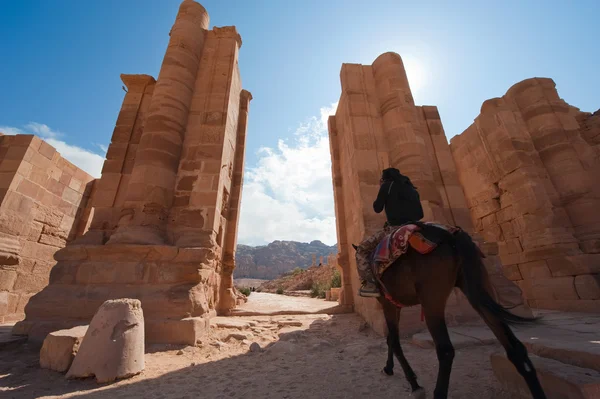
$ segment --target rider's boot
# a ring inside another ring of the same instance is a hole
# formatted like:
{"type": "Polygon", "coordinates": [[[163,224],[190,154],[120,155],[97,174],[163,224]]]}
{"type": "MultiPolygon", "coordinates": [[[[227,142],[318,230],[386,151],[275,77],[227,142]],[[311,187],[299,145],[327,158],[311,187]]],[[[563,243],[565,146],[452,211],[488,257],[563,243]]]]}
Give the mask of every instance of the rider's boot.
{"type": "Polygon", "coordinates": [[[369,297],[376,298],[381,296],[380,290],[378,286],[371,275],[371,272],[364,281],[363,279],[362,285],[359,291],[359,296],[364,297],[369,297]]]}

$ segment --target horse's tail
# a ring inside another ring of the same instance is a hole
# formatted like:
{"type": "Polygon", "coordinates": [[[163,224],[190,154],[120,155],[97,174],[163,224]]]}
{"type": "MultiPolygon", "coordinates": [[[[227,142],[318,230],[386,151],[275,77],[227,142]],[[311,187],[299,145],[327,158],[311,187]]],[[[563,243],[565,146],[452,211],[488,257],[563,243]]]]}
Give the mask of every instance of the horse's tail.
{"type": "Polygon", "coordinates": [[[536,322],[539,318],[529,318],[523,317],[513,314],[495,301],[485,287],[488,286],[484,280],[486,276],[485,271],[485,267],[482,261],[479,249],[468,234],[460,229],[454,236],[457,253],[460,260],[461,272],[463,283],[461,287],[464,293],[472,306],[479,312],[485,310],[509,324],[518,324],[536,322]]]}

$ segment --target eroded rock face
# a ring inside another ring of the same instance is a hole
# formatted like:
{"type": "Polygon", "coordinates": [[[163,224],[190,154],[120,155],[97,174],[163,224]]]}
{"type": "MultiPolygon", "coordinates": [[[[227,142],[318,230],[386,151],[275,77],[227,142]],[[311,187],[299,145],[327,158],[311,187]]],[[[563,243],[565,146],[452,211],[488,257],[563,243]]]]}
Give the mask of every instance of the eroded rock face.
{"type": "Polygon", "coordinates": [[[40,367],[53,370],[60,372],[66,372],[70,367],[89,326],[79,326],[69,329],[56,331],[49,334],[44,341],[43,345],[40,352],[40,367]]]}
{"type": "Polygon", "coordinates": [[[81,378],[95,376],[98,383],[113,381],[117,379],[130,377],[141,372],[144,368],[144,319],[140,301],[136,299],[119,299],[106,301],[98,310],[91,322],[71,367],[67,374],[67,378],[81,378]]]}

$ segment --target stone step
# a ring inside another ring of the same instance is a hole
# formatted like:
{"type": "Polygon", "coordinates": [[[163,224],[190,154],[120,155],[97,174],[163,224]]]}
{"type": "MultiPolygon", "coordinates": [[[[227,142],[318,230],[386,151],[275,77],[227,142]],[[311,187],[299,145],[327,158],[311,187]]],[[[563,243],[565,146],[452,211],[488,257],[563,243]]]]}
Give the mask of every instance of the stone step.
{"type": "MultiPolygon", "coordinates": [[[[530,358],[536,369],[538,377],[548,399],[591,399],[600,398],[600,372],[570,365],[551,359],[530,355],[530,358]]],[[[502,351],[491,355],[490,359],[493,371],[503,388],[520,398],[532,398],[525,381],[502,351]]]]}
{"type": "Polygon", "coordinates": [[[515,329],[515,334],[527,348],[529,352],[538,356],[555,360],[567,364],[583,368],[591,369],[600,372],[600,331],[597,324],[595,327],[597,332],[584,334],[576,331],[570,331],[557,328],[548,328],[548,326],[539,326],[523,330],[515,329]]]}
{"type": "MultiPolygon", "coordinates": [[[[584,328],[575,324],[566,327],[556,325],[552,326],[544,325],[521,327],[513,327],[514,333],[527,348],[530,353],[538,356],[555,360],[567,364],[600,372],[600,333],[591,332],[580,332],[584,328]],[[574,328],[569,330],[567,327],[574,328]]],[[[471,346],[500,344],[492,332],[486,326],[463,326],[449,328],[451,341],[456,349],[471,346]]],[[[411,343],[419,347],[428,349],[436,347],[428,331],[413,335],[411,343]]],[[[598,325],[594,325],[590,328],[598,330],[598,325]]]]}

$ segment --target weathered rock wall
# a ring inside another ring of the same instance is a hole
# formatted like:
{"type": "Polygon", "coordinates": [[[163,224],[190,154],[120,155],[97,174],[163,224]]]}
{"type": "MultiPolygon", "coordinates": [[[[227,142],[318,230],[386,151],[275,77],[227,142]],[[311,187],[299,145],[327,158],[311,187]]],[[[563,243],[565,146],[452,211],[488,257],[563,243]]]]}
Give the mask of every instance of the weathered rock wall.
{"type": "Polygon", "coordinates": [[[0,141],[0,323],[21,320],[24,316],[24,308],[30,297],[37,293],[47,285],[51,270],[56,263],[53,257],[56,252],[85,231],[90,215],[88,200],[94,182],[93,178],[60,156],[53,147],[39,138],[31,135],[1,135],[0,141]]]}
{"type": "MultiPolygon", "coordinates": [[[[380,306],[376,300],[358,296],[359,279],[356,271],[355,252],[350,244],[356,244],[382,227],[385,220],[384,214],[375,214],[371,206],[379,191],[379,179],[384,168],[395,167],[410,177],[419,190],[426,220],[461,226],[465,231],[473,232],[473,227],[468,208],[457,174],[455,165],[436,106],[415,106],[400,55],[393,53],[385,53],[377,58],[372,65],[343,64],[341,72],[342,92],[336,114],[328,119],[339,254],[338,262],[344,274],[340,304],[352,306],[378,331],[384,332],[386,328],[380,306]]],[[[475,315],[461,293],[455,291],[449,300],[447,316],[450,323],[457,323],[475,315]]],[[[403,311],[403,331],[423,329],[425,325],[419,321],[418,307],[403,311]]],[[[492,274],[497,273],[498,265],[493,252],[488,252],[487,268],[492,274]]],[[[507,293],[511,289],[509,284],[497,290],[507,293]]]]}
{"type": "Polygon", "coordinates": [[[597,312],[600,308],[600,239],[599,150],[600,125],[598,115],[580,112],[560,99],[552,79],[533,78],[514,84],[503,97],[485,101],[474,123],[461,134],[453,138],[450,145],[458,173],[476,229],[487,240],[498,242],[504,274],[518,284],[532,307],[563,310],[597,312]]]}
{"type": "Polygon", "coordinates": [[[233,272],[244,159],[244,150],[250,93],[242,89],[238,60],[241,39],[234,26],[208,29],[209,16],[198,2],[183,0],[174,24],[158,79],[145,75],[121,75],[128,89],[115,127],[98,187],[93,197],[94,215],[88,232],[56,254],[57,263],[46,288],[30,300],[26,310],[27,318],[12,331],[39,340],[52,330],[88,323],[101,303],[109,299],[134,298],[141,300],[144,311],[146,339],[151,342],[192,344],[207,331],[209,318],[217,312],[226,313],[236,306],[237,297],[233,284],[233,272]]]}

